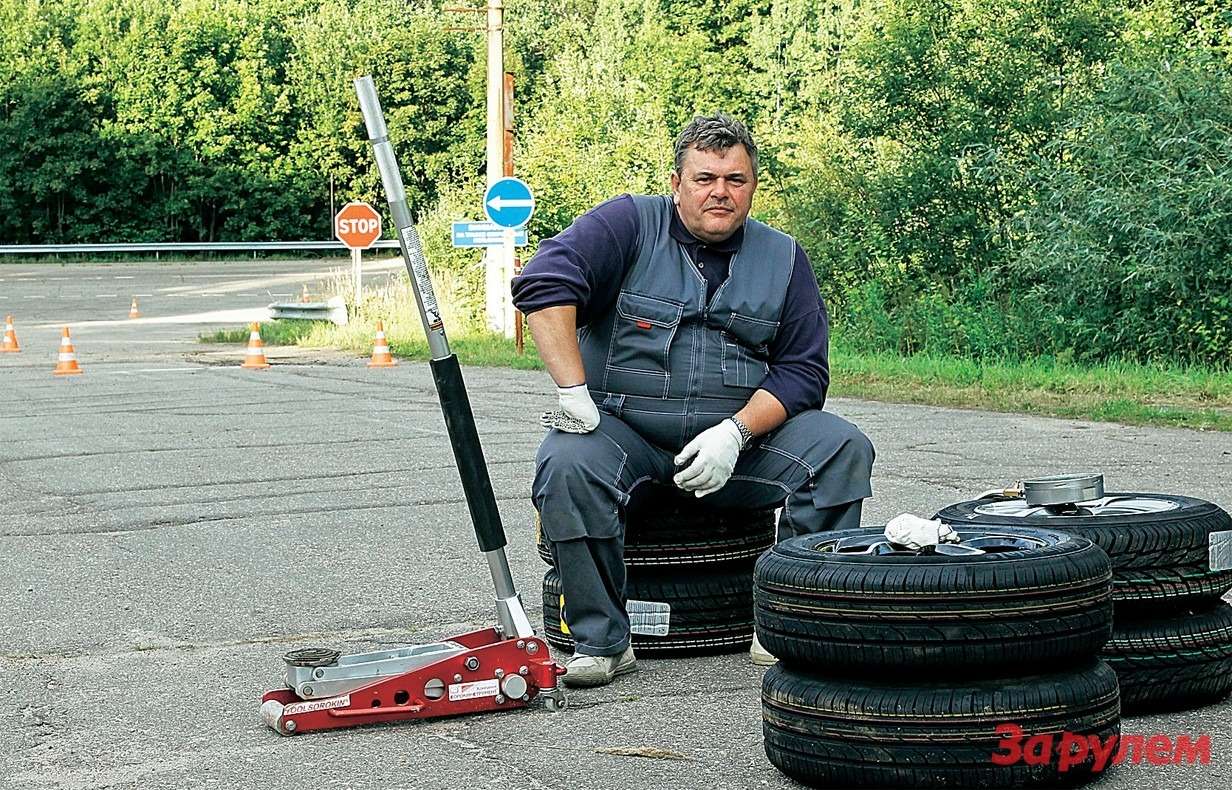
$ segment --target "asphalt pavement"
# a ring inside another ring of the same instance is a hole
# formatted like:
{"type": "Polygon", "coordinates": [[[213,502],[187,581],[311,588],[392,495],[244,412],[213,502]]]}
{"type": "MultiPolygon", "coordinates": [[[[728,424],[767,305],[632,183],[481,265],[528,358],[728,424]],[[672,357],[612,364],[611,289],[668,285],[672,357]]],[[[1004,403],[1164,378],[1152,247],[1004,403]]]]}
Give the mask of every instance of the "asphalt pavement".
{"type": "MultiPolygon", "coordinates": [[[[262,692],[283,682],[282,654],[293,647],[328,645],[350,652],[434,640],[494,623],[488,568],[477,550],[427,365],[405,362],[392,369],[368,369],[363,358],[332,352],[269,348],[270,370],[241,370],[242,346],[205,346],[197,333],[252,321],[267,302],[317,287],[348,262],[0,264],[0,314],[14,314],[23,351],[0,360],[0,789],[51,788],[603,788],[797,788],[769,763],[761,750],[760,673],[743,655],[641,662],[641,671],[602,689],[570,691],[570,708],[556,715],[542,709],[279,737],[257,715],[262,692]],[[60,325],[70,324],[83,376],[53,378],[60,325]],[[125,318],[135,294],[145,318],[125,318]]],[[[871,436],[879,452],[864,523],[875,526],[904,511],[926,516],[947,504],[1031,474],[1103,471],[1110,490],[1181,492],[1232,507],[1225,471],[1232,435],[837,399],[826,407],[855,422],[871,436]]],[[[537,626],[543,565],[534,550],[529,494],[540,412],[552,402],[544,373],[467,367],[461,359],[506,531],[515,581],[537,626]]],[[[1209,765],[1121,764],[1095,787],[1199,790],[1232,787],[1232,703],[1187,712],[1124,719],[1125,733],[1211,736],[1209,765]]],[[[368,278],[384,278],[400,263],[374,263],[368,278]]]]}

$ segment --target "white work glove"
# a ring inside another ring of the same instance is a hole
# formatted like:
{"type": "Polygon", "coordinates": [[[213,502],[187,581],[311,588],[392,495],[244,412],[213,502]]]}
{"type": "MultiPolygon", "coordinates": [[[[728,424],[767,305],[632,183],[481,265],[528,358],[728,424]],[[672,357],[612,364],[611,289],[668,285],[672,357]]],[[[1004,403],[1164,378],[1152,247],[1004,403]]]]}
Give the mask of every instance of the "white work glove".
{"type": "Polygon", "coordinates": [[[557,387],[559,410],[544,412],[541,417],[541,424],[546,428],[555,428],[565,432],[582,434],[592,432],[600,424],[600,414],[589,394],[588,386],[585,383],[570,387],[557,387]]]}
{"type": "Polygon", "coordinates": [[[717,425],[702,432],[686,445],[673,461],[677,467],[693,459],[687,467],[674,475],[673,480],[678,487],[686,491],[693,491],[697,497],[703,497],[723,487],[731,476],[743,442],[740,431],[730,419],[725,419],[717,425]]]}
{"type": "Polygon", "coordinates": [[[927,547],[933,547],[941,543],[959,543],[960,539],[957,533],[948,525],[938,520],[927,520],[911,514],[904,513],[889,521],[886,526],[884,532],[886,539],[893,543],[901,545],[913,550],[917,550],[927,547]]]}

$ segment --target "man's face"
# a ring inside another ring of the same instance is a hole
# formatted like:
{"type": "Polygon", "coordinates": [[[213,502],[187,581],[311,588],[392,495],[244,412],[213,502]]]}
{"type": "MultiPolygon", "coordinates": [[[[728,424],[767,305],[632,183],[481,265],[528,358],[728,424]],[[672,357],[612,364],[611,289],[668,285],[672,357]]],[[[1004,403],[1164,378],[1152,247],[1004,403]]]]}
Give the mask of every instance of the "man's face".
{"type": "Polygon", "coordinates": [[[673,172],[671,179],[673,198],[685,227],[698,239],[707,243],[714,243],[728,238],[741,226],[750,211],[756,184],[750,157],[743,144],[737,144],[727,149],[702,151],[692,147],[686,149],[680,172],[673,172]]]}

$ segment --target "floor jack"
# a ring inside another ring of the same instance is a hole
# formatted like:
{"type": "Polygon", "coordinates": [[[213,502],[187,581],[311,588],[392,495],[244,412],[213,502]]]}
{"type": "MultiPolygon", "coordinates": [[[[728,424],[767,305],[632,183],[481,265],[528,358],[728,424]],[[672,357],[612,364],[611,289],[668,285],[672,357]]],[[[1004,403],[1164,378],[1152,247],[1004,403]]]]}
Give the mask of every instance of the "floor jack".
{"type": "Polygon", "coordinates": [[[505,550],[506,540],[457,358],[450,351],[418,235],[413,224],[401,177],[371,76],[364,76],[354,83],[399,238],[432,355],[430,364],[478,542],[487,559],[496,591],[497,625],[439,642],[344,656],[339,651],[317,648],[298,649],[286,654],[287,687],[269,691],[263,697],[260,713],[265,724],[284,735],[366,724],[522,708],[541,695],[548,710],[560,710],[567,704],[557,680],[566,670],[551,659],[546,642],[536,637],[514,586],[505,550]]]}

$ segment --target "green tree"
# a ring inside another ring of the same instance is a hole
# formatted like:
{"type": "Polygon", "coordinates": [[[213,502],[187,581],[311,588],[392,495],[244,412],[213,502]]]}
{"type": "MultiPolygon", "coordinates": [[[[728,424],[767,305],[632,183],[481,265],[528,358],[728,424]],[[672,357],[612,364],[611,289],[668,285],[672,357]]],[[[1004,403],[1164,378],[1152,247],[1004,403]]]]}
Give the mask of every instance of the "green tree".
{"type": "Polygon", "coordinates": [[[1063,136],[1051,145],[1055,164],[1039,172],[1039,202],[1022,218],[1026,238],[1014,264],[1023,282],[1033,285],[1027,297],[1049,307],[1038,316],[1040,330],[1065,339],[1079,355],[1101,358],[1120,356],[1225,365],[1232,350],[1232,147],[1232,67],[1209,49],[1168,50],[1166,58],[1113,63],[1102,90],[1082,106],[1063,136]]]}

